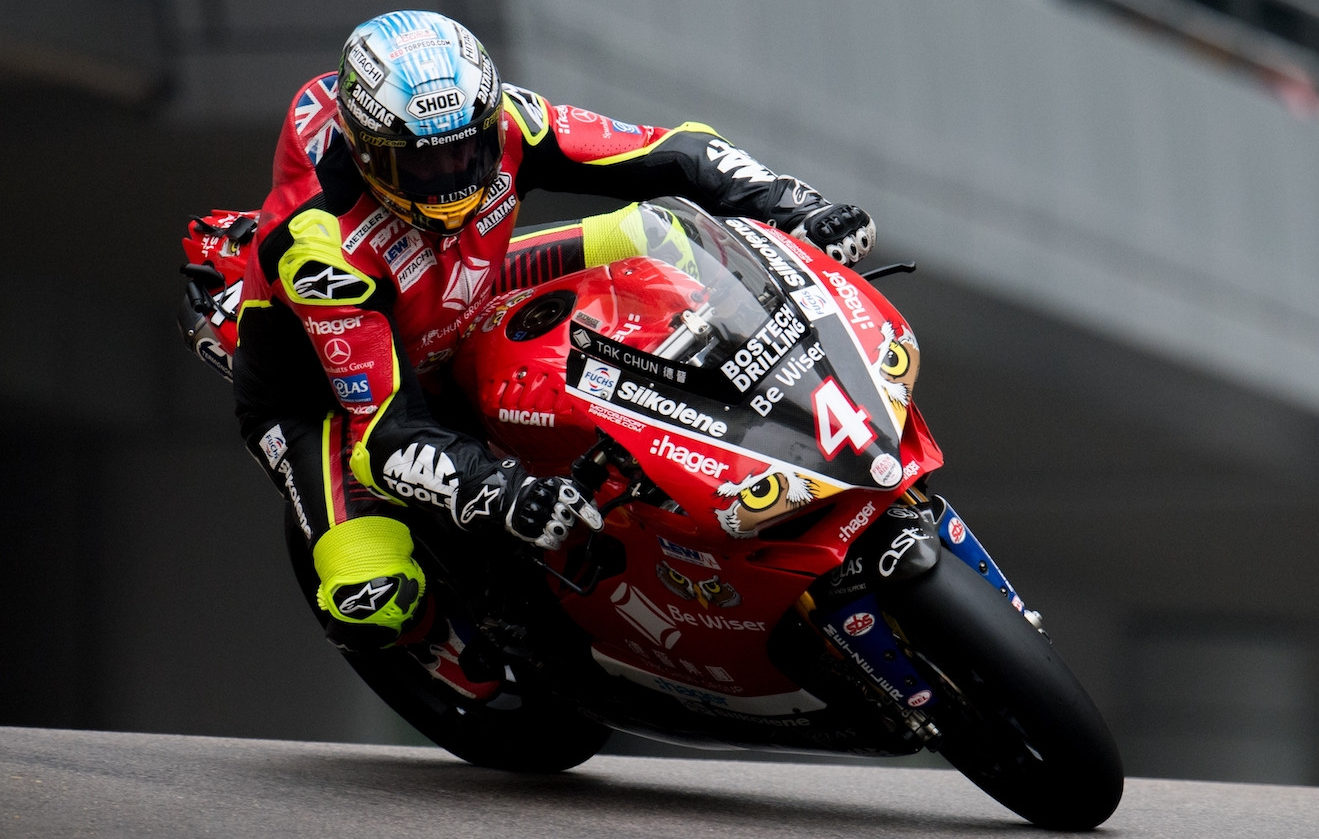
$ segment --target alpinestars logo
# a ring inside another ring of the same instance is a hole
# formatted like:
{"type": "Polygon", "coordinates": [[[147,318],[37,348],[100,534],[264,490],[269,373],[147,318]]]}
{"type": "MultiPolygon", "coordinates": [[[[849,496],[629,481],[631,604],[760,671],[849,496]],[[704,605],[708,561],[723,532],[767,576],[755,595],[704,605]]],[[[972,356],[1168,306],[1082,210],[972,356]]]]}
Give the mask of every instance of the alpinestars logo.
{"type": "Polygon", "coordinates": [[[510,84],[504,84],[503,93],[508,96],[522,116],[526,123],[529,134],[534,137],[542,132],[547,127],[547,116],[540,96],[532,92],[510,84]]]}
{"type": "Polygon", "coordinates": [[[464,505],[459,520],[459,524],[465,526],[470,524],[475,517],[488,517],[492,515],[492,505],[502,492],[500,488],[487,485],[483,485],[477,496],[464,505]]]}
{"type": "Polygon", "coordinates": [[[359,278],[349,273],[340,272],[330,266],[322,266],[322,270],[314,274],[297,278],[293,284],[294,292],[301,298],[311,300],[343,300],[359,298],[370,292],[369,286],[359,278]]]}
{"type": "Polygon", "coordinates": [[[338,609],[341,614],[348,615],[359,612],[375,613],[387,602],[397,586],[397,581],[393,578],[381,577],[368,582],[358,591],[344,598],[338,602],[338,609]]]}
{"type": "Polygon", "coordinates": [[[411,443],[406,449],[394,452],[388,459],[383,470],[383,477],[389,491],[397,497],[451,510],[458,482],[457,472],[450,458],[443,452],[428,444],[411,443]]]}

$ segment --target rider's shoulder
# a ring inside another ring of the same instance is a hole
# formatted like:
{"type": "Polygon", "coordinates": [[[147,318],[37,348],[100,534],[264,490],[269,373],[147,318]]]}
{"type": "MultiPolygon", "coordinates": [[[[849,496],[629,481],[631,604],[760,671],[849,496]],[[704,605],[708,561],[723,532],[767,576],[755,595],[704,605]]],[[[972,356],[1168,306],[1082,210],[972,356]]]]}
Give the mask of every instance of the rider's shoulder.
{"type": "Polygon", "coordinates": [[[302,110],[304,114],[317,113],[327,107],[332,111],[336,106],[335,98],[337,94],[338,76],[337,71],[332,70],[321,73],[309,78],[298,87],[292,97],[290,105],[290,111],[302,110]]]}
{"type": "Polygon", "coordinates": [[[550,125],[549,115],[550,105],[543,95],[522,87],[505,82],[502,86],[505,113],[520,128],[523,135],[530,143],[535,144],[548,132],[550,125]]]}

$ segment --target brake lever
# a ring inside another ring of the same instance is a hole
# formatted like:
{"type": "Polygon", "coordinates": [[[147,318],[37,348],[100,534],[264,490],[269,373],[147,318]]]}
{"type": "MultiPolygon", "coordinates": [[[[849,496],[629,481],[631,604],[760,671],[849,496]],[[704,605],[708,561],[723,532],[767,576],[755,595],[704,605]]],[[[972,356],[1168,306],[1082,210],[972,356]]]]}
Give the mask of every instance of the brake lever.
{"type": "Polygon", "coordinates": [[[863,279],[872,284],[885,277],[900,273],[911,273],[915,271],[917,266],[913,260],[908,262],[897,263],[866,271],[860,275],[863,279]]]}

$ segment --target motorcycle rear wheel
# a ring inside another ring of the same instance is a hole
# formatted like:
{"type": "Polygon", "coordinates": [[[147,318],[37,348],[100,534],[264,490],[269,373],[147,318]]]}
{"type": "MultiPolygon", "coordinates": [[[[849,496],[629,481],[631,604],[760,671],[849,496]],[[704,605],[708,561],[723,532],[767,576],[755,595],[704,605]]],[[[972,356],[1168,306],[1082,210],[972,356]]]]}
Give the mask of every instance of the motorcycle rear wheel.
{"type": "MultiPolygon", "coordinates": [[[[544,774],[564,771],[585,762],[601,750],[612,730],[583,716],[574,706],[546,690],[537,690],[534,682],[517,679],[508,692],[485,704],[465,702],[456,692],[434,679],[402,649],[374,651],[342,651],[345,659],[364,682],[396,713],[428,739],[460,759],[477,766],[514,772],[544,774]]],[[[299,589],[322,626],[328,617],[316,604],[315,593],[319,583],[302,533],[291,517],[286,517],[286,540],[299,589]]]]}
{"type": "Polygon", "coordinates": [[[896,622],[913,658],[933,684],[940,685],[941,703],[928,709],[942,735],[930,747],[997,801],[1037,826],[1058,830],[1088,830],[1104,822],[1117,807],[1124,787],[1123,767],[1116,743],[1097,707],[1048,640],[999,593],[956,557],[945,552],[929,573],[880,595],[886,612],[896,622]]]}
{"type": "Polygon", "coordinates": [[[506,693],[483,705],[460,702],[450,689],[431,678],[405,652],[387,651],[366,653],[345,652],[345,657],[361,678],[386,704],[427,738],[460,759],[477,766],[520,773],[548,774],[563,771],[585,762],[601,750],[611,733],[608,728],[584,717],[564,701],[538,691],[515,699],[506,693]]]}

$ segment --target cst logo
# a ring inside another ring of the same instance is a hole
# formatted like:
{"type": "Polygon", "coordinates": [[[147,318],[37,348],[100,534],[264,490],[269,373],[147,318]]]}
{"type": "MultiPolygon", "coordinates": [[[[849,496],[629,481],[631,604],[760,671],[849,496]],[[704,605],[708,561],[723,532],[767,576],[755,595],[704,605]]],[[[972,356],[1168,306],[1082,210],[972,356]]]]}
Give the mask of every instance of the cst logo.
{"type": "Polygon", "coordinates": [[[586,367],[581,376],[578,387],[593,396],[607,400],[611,399],[618,384],[620,373],[619,369],[606,364],[594,363],[586,367]]]}

